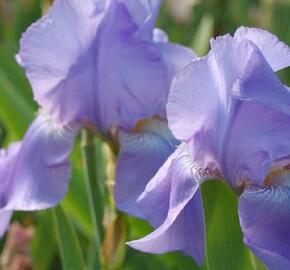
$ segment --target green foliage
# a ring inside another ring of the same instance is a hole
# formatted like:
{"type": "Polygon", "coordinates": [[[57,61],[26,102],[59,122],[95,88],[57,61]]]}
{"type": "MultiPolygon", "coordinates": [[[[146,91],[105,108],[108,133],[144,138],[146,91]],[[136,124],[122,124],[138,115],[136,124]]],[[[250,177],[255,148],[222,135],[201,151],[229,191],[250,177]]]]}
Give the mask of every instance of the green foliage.
{"type": "Polygon", "coordinates": [[[242,238],[242,233],[240,229],[237,210],[237,197],[223,182],[215,181],[213,182],[207,182],[203,184],[202,191],[205,213],[207,241],[206,261],[206,265],[205,269],[210,270],[245,270],[243,269],[254,270],[251,259],[250,253],[243,243],[242,238]]]}
{"type": "Polygon", "coordinates": [[[75,270],[86,269],[85,264],[81,248],[76,231],[71,220],[59,206],[51,211],[54,220],[55,230],[58,241],[59,250],[62,263],[63,270],[75,270]]]}

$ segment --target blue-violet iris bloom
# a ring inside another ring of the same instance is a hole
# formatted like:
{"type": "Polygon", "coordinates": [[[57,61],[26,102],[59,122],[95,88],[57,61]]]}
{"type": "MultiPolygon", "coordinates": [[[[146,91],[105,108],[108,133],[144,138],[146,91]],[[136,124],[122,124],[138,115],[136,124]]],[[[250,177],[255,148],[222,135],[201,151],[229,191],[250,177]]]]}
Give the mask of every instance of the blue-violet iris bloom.
{"type": "Polygon", "coordinates": [[[24,68],[33,90],[34,98],[41,108],[39,114],[28,130],[22,142],[12,145],[6,150],[1,150],[0,167],[2,183],[0,194],[2,231],[4,231],[13,210],[35,210],[54,206],[65,196],[70,175],[69,156],[76,136],[80,128],[87,126],[93,127],[102,135],[108,137],[112,129],[118,128],[121,147],[118,165],[117,182],[116,197],[123,210],[141,216],[125,200],[136,203],[133,198],[137,198],[148,181],[170,153],[169,146],[177,142],[166,128],[165,107],[171,81],[176,72],[195,56],[191,50],[176,44],[169,43],[166,35],[161,29],[153,29],[161,4],[160,0],[147,1],[143,0],[55,0],[47,14],[31,26],[22,36],[19,53],[16,58],[19,64],[24,68]],[[139,181],[139,187],[132,183],[131,195],[124,198],[121,192],[131,184],[125,173],[127,169],[124,160],[134,163],[141,152],[126,145],[132,135],[144,138],[148,135],[151,139],[156,138],[155,142],[160,142],[156,153],[156,146],[148,157],[154,156],[155,162],[139,181]],[[138,123],[145,119],[154,119],[152,124],[145,124],[143,128],[136,130],[138,123]],[[155,127],[156,121],[160,121],[160,128],[155,127]],[[174,143],[167,143],[168,135],[174,143]],[[145,133],[141,137],[140,132],[145,133]]]}
{"type": "Polygon", "coordinates": [[[155,176],[148,184],[138,203],[150,222],[158,226],[154,232],[142,239],[130,243],[132,247],[148,252],[158,253],[174,250],[180,250],[191,255],[198,262],[202,261],[204,249],[204,236],[203,215],[199,187],[203,181],[216,178],[223,179],[236,191],[241,195],[239,201],[239,218],[245,242],[257,256],[261,258],[268,267],[273,270],[290,269],[290,173],[289,169],[290,159],[290,91],[280,81],[275,72],[290,65],[290,49],[269,32],[258,29],[240,27],[233,36],[227,35],[211,40],[211,49],[208,55],[193,61],[175,77],[170,91],[167,109],[169,126],[172,132],[182,143],[168,159],[155,176]]]}

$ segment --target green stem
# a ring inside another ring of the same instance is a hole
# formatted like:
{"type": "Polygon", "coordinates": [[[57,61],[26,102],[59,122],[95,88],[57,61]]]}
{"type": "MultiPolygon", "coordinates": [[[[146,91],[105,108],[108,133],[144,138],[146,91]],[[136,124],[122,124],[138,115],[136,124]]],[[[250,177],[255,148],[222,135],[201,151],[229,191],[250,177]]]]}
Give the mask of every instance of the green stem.
{"type": "Polygon", "coordinates": [[[82,150],[83,164],[85,172],[85,180],[89,203],[92,223],[94,236],[90,245],[89,250],[88,259],[89,269],[100,269],[101,265],[101,244],[103,237],[103,228],[102,224],[104,208],[103,203],[103,194],[101,186],[101,181],[98,181],[96,166],[96,156],[94,138],[92,134],[90,134],[88,130],[82,130],[82,150]]]}

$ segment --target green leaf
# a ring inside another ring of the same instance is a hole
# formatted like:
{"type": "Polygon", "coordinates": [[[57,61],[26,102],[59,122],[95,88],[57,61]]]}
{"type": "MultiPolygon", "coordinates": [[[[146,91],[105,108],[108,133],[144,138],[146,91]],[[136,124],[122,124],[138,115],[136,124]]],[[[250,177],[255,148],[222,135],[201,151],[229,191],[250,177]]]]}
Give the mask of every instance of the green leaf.
{"type": "Polygon", "coordinates": [[[55,227],[60,253],[62,264],[63,270],[75,270],[86,269],[81,248],[79,242],[76,232],[72,223],[69,217],[65,213],[60,206],[51,211],[53,216],[55,227]]]}
{"type": "Polygon", "coordinates": [[[86,188],[84,179],[82,171],[81,161],[81,153],[78,140],[76,141],[72,155],[72,175],[71,180],[69,186],[69,190],[62,204],[66,213],[68,213],[70,217],[72,217],[75,223],[81,231],[84,234],[90,239],[93,235],[93,231],[92,224],[89,207],[89,203],[86,188]]]}
{"type": "Polygon", "coordinates": [[[43,211],[37,213],[36,231],[32,241],[31,247],[31,251],[34,268],[40,270],[47,270],[52,269],[53,260],[57,252],[57,244],[55,236],[54,238],[53,221],[49,211],[43,211]],[[43,248],[40,248],[45,244],[45,253],[43,248]]]}
{"type": "Polygon", "coordinates": [[[22,136],[26,130],[33,117],[33,110],[32,105],[28,103],[18,91],[1,70],[0,71],[0,117],[4,125],[6,126],[7,130],[12,131],[18,138],[22,136]]]}
{"type": "Polygon", "coordinates": [[[220,181],[212,181],[202,184],[202,191],[205,213],[207,246],[206,257],[207,270],[250,270],[255,269],[252,264],[251,256],[250,252],[244,244],[242,238],[243,238],[238,219],[237,204],[237,198],[230,188],[220,181]]]}

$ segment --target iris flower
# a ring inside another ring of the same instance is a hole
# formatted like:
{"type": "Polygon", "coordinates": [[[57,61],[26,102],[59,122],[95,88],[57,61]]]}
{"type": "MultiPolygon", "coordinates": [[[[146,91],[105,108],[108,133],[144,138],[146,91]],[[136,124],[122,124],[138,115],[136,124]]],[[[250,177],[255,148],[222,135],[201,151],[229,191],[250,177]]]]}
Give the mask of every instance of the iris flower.
{"type": "MultiPolygon", "coordinates": [[[[34,98],[41,108],[37,117],[29,128],[22,142],[12,145],[6,150],[1,151],[0,162],[1,180],[0,203],[3,227],[3,231],[13,210],[36,210],[54,206],[65,196],[70,175],[69,156],[76,136],[80,128],[91,126],[108,139],[112,129],[119,129],[123,138],[144,132],[143,136],[160,137],[161,150],[155,154],[155,163],[147,170],[156,170],[167,156],[167,142],[163,143],[162,138],[171,132],[164,130],[165,120],[165,104],[171,81],[176,72],[194,57],[193,52],[189,49],[169,42],[165,33],[159,29],[153,29],[161,4],[160,0],[107,0],[56,0],[48,13],[30,27],[22,36],[19,53],[16,58],[19,64],[24,68],[33,90],[34,98]],[[156,125],[144,124],[139,130],[135,129],[143,119],[159,119],[152,122],[160,121],[160,131],[156,132],[156,125]]],[[[126,166],[122,164],[124,159],[131,159],[130,149],[125,147],[127,139],[121,139],[121,149],[119,168],[126,166]]],[[[154,173],[150,173],[149,179],[140,178],[140,186],[144,186],[154,173]]],[[[121,191],[123,179],[118,179],[121,191]]],[[[127,176],[120,174],[120,178],[127,176]]],[[[124,178],[124,185],[128,184],[124,178]]]]}
{"type": "Polygon", "coordinates": [[[194,60],[175,77],[170,91],[167,109],[169,127],[176,138],[183,142],[168,159],[149,183],[138,201],[139,206],[144,212],[147,218],[157,229],[145,238],[129,243],[133,247],[146,252],[160,253],[175,250],[180,250],[190,255],[200,264],[204,254],[204,236],[203,211],[199,187],[203,181],[214,179],[223,179],[240,195],[238,209],[241,228],[243,232],[245,244],[272,270],[290,269],[290,158],[290,90],[281,83],[275,72],[290,65],[290,49],[269,32],[258,29],[240,27],[233,36],[227,35],[211,40],[211,49],[207,56],[194,60]]]}

